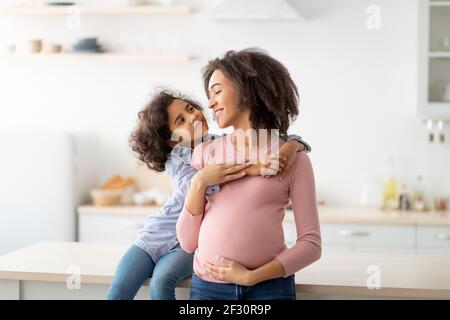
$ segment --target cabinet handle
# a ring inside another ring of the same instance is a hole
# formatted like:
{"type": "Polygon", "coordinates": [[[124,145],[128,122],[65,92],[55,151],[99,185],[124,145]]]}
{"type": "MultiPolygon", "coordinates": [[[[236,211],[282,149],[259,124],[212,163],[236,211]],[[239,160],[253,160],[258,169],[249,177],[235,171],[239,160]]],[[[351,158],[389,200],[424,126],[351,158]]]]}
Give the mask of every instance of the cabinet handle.
{"type": "Polygon", "coordinates": [[[360,231],[354,231],[348,230],[342,229],[344,230],[339,230],[338,235],[344,237],[366,237],[370,235],[370,232],[360,231]]]}
{"type": "Polygon", "coordinates": [[[435,239],[444,241],[447,240],[447,241],[450,240],[450,235],[448,234],[442,233],[439,233],[435,234],[435,239]]]}

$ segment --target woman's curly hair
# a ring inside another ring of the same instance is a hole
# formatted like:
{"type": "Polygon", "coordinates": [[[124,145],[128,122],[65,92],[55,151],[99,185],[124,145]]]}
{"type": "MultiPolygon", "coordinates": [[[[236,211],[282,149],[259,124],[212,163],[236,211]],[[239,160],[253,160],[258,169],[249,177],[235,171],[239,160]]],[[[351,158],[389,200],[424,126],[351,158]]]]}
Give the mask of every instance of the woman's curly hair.
{"type": "Polygon", "coordinates": [[[208,83],[214,71],[220,69],[228,79],[232,81],[235,85],[239,95],[239,110],[250,108],[251,112],[250,119],[253,128],[257,128],[278,129],[281,134],[286,134],[291,120],[295,120],[298,114],[298,107],[299,99],[298,90],[288,71],[284,65],[261,50],[256,48],[250,48],[239,51],[228,51],[223,58],[218,58],[211,60],[203,69],[203,74],[204,88],[209,99],[208,83]]]}
{"type": "Polygon", "coordinates": [[[140,160],[146,164],[149,169],[159,172],[165,171],[165,163],[167,159],[167,155],[172,151],[172,147],[166,142],[170,141],[172,133],[169,128],[168,123],[168,108],[174,100],[179,99],[188,103],[198,110],[202,110],[200,104],[189,98],[179,93],[166,89],[156,92],[148,104],[138,114],[137,126],[131,134],[129,141],[132,149],[140,160]]]}

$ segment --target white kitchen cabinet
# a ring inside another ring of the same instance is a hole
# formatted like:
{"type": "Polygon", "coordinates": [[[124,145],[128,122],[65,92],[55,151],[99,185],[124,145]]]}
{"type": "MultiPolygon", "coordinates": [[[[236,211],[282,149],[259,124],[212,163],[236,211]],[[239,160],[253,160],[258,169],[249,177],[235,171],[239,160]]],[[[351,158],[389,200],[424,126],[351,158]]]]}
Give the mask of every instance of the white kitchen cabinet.
{"type": "Polygon", "coordinates": [[[420,0],[419,15],[419,84],[419,112],[427,117],[434,118],[450,118],[450,13],[450,1],[440,1],[420,0]]]}
{"type": "Polygon", "coordinates": [[[82,206],[78,208],[78,242],[95,243],[128,244],[133,243],[138,233],[143,227],[148,216],[159,210],[159,206],[149,207],[106,207],[82,206]]]}
{"type": "MultiPolygon", "coordinates": [[[[334,251],[371,252],[375,252],[415,254],[415,226],[372,225],[368,224],[342,223],[321,223],[321,227],[322,245],[324,250],[334,251]]],[[[286,243],[289,247],[296,243],[296,229],[293,220],[286,220],[284,224],[284,228],[286,243]]]]}
{"type": "Polygon", "coordinates": [[[417,253],[425,255],[443,255],[450,256],[450,227],[440,227],[418,226],[417,231],[417,253]]]}
{"type": "Polygon", "coordinates": [[[373,225],[367,224],[322,223],[321,226],[322,240],[324,249],[332,248],[338,246],[347,248],[352,251],[363,252],[385,252],[408,253],[414,253],[415,234],[415,230],[414,226],[373,225]]]}
{"type": "Polygon", "coordinates": [[[102,243],[132,243],[136,237],[139,231],[144,227],[145,217],[137,217],[110,215],[94,215],[80,215],[79,224],[79,242],[102,243]]]}

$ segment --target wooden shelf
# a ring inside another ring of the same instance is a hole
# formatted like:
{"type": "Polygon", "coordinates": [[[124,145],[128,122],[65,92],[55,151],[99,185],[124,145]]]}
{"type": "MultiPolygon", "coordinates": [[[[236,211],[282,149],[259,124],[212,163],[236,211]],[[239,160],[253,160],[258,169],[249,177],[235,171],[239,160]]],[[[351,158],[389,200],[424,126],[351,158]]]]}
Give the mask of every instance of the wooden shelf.
{"type": "Polygon", "coordinates": [[[141,6],[41,6],[7,7],[0,7],[0,15],[67,15],[71,13],[74,8],[79,8],[82,15],[143,15],[166,14],[188,14],[192,11],[191,7],[183,5],[145,5],[141,6]]]}
{"type": "Polygon", "coordinates": [[[51,60],[55,61],[74,60],[86,60],[105,61],[112,60],[110,61],[139,62],[187,62],[192,60],[195,58],[191,55],[175,54],[139,54],[117,53],[44,53],[37,53],[31,54],[8,54],[0,55],[0,61],[7,61],[34,60],[51,60]]]}
{"type": "Polygon", "coordinates": [[[430,58],[450,58],[450,52],[441,51],[443,52],[433,51],[435,52],[430,52],[429,55],[430,58]]]}

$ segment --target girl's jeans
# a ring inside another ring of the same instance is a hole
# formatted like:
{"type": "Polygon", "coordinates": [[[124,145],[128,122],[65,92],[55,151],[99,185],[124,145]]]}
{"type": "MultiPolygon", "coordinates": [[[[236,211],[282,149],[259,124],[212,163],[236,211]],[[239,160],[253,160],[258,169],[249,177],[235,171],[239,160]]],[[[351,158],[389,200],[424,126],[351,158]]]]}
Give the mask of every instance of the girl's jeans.
{"type": "Polygon", "coordinates": [[[151,277],[150,286],[150,297],[154,300],[175,300],[175,288],[178,282],[193,275],[193,255],[187,253],[180,248],[179,245],[172,249],[155,263],[145,251],[136,245],[132,245],[119,262],[113,281],[108,291],[107,296],[108,300],[132,300],[135,296],[145,280],[151,277]]]}

